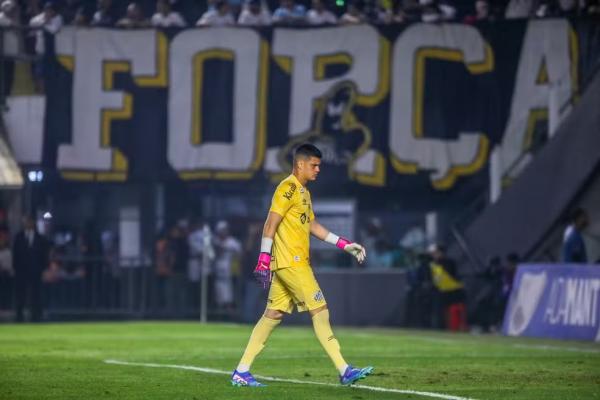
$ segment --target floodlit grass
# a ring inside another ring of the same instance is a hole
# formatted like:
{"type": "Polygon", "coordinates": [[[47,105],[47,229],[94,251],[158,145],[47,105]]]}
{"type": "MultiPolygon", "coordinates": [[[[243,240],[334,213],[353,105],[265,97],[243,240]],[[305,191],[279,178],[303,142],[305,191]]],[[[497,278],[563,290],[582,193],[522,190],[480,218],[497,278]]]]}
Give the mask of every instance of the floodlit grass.
{"type": "MultiPolygon", "coordinates": [[[[141,363],[185,365],[230,371],[235,367],[252,329],[251,325],[145,322],[127,323],[78,323],[23,325],[0,325],[0,399],[282,399],[286,400],[321,399],[429,399],[424,395],[373,391],[357,388],[265,381],[267,388],[235,388],[230,386],[227,375],[177,369],[106,364],[104,360],[111,359],[141,363]]],[[[388,329],[334,327],[347,360],[358,366],[375,365],[374,374],[359,383],[380,388],[411,390],[478,399],[600,399],[600,346],[592,343],[549,341],[388,329]]],[[[285,323],[273,333],[267,346],[252,368],[255,374],[314,382],[337,383],[336,371],[316,340],[311,327],[286,327],[285,323]]]]}

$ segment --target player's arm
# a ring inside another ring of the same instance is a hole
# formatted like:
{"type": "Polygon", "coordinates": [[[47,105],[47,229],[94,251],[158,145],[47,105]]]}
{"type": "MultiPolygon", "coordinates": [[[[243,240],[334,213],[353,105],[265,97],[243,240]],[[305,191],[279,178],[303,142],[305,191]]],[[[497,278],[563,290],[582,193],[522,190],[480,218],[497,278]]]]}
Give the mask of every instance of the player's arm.
{"type": "Polygon", "coordinates": [[[310,233],[317,238],[323,241],[330,243],[354,256],[360,264],[366,259],[366,251],[364,247],[357,243],[352,242],[344,237],[341,237],[331,232],[317,221],[314,217],[310,223],[310,233]]]}
{"type": "Polygon", "coordinates": [[[257,265],[254,270],[254,275],[257,280],[265,289],[269,286],[271,279],[271,272],[270,268],[271,258],[271,252],[273,243],[273,239],[276,231],[283,218],[280,214],[270,211],[264,224],[261,242],[261,247],[257,265]]]}

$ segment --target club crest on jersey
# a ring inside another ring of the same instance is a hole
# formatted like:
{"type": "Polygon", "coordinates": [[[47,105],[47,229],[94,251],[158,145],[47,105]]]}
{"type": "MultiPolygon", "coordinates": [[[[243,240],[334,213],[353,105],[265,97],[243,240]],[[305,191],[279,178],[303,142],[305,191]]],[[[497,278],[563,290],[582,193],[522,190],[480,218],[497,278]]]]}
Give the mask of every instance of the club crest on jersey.
{"type": "Polygon", "coordinates": [[[324,300],[324,297],[321,290],[320,290],[316,292],[313,298],[314,298],[315,301],[320,302],[324,300]]]}
{"type": "Polygon", "coordinates": [[[300,257],[298,256],[294,256],[293,259],[294,257],[294,261],[299,262],[300,261],[300,257]]]}
{"type": "Polygon", "coordinates": [[[284,192],[283,197],[289,200],[291,200],[291,199],[297,188],[295,183],[289,183],[289,187],[288,191],[284,192]]]}

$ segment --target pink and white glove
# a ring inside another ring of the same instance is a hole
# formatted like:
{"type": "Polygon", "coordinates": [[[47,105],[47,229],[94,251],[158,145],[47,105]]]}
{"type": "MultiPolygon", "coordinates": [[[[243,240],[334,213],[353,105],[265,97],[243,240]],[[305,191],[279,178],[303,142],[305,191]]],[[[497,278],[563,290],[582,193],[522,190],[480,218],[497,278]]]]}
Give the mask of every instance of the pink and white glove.
{"type": "Polygon", "coordinates": [[[258,258],[258,262],[254,270],[253,274],[255,278],[263,289],[267,289],[271,282],[272,277],[272,273],[270,267],[271,259],[271,255],[265,252],[261,252],[258,258]]]}
{"type": "Polygon", "coordinates": [[[337,247],[345,251],[355,257],[359,263],[363,263],[366,258],[366,251],[364,247],[357,243],[352,242],[344,237],[339,237],[336,243],[337,247]]]}

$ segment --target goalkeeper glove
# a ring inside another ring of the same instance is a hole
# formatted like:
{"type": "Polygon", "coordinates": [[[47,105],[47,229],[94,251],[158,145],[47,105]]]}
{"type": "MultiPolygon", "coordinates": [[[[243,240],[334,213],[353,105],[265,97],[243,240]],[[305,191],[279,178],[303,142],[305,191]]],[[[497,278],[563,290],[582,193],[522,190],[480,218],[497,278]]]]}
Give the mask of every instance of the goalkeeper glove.
{"type": "Polygon", "coordinates": [[[271,255],[265,252],[261,252],[258,258],[258,262],[254,270],[253,274],[255,278],[263,289],[267,289],[269,286],[271,281],[272,275],[270,267],[271,259],[271,255]]]}
{"type": "Polygon", "coordinates": [[[366,258],[366,251],[364,247],[357,243],[352,242],[344,237],[339,237],[336,243],[337,247],[345,251],[355,257],[359,263],[363,263],[366,258]]]}

